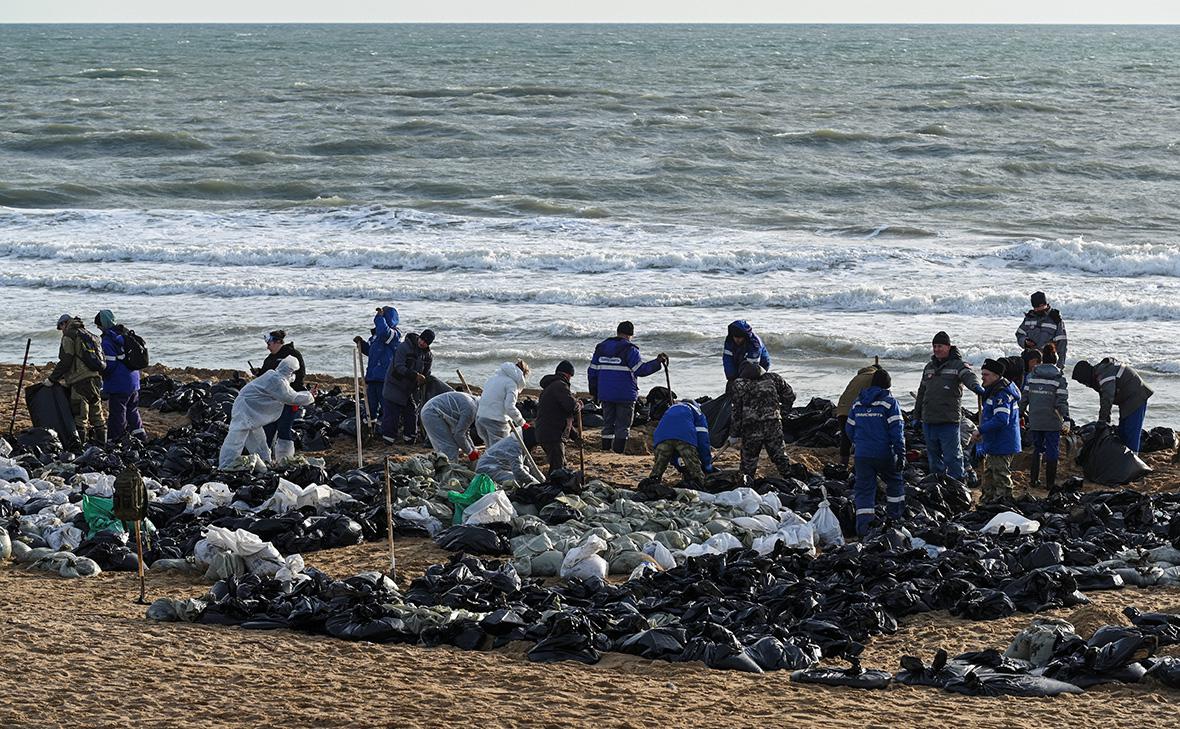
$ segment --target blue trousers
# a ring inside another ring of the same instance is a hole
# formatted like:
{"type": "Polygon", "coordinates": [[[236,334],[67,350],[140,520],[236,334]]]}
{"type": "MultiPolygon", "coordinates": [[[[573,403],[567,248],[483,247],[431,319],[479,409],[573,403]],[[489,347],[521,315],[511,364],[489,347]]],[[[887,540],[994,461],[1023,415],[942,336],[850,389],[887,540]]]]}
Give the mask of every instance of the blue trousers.
{"type": "Polygon", "coordinates": [[[886,483],[887,503],[887,514],[893,518],[900,518],[904,513],[905,487],[902,473],[896,470],[894,458],[874,458],[855,456],[854,463],[855,480],[853,492],[853,498],[856,509],[856,526],[858,535],[863,536],[867,533],[869,526],[875,515],[877,479],[882,479],[886,483]]]}
{"type": "Polygon", "coordinates": [[[1120,417],[1117,431],[1124,444],[1132,451],[1138,453],[1140,449],[1142,430],[1147,410],[1146,403],[1138,409],[1125,417],[1120,412],[1120,417]]]}
{"type": "Polygon", "coordinates": [[[965,481],[964,465],[959,423],[943,423],[935,424],[923,423],[923,431],[927,449],[930,472],[947,475],[959,481],[965,481]]]}
{"type": "Polygon", "coordinates": [[[1060,431],[1031,431],[1032,441],[1034,453],[1044,456],[1045,460],[1051,462],[1058,462],[1060,453],[1060,431]]]}
{"type": "Polygon", "coordinates": [[[397,403],[388,399],[384,400],[382,407],[381,430],[383,437],[397,438],[399,434],[407,438],[414,438],[417,434],[417,408],[414,399],[410,398],[405,404],[397,403]]]}
{"type": "Polygon", "coordinates": [[[370,419],[377,419],[381,416],[383,399],[383,381],[368,381],[365,383],[366,389],[366,396],[370,419]]]}

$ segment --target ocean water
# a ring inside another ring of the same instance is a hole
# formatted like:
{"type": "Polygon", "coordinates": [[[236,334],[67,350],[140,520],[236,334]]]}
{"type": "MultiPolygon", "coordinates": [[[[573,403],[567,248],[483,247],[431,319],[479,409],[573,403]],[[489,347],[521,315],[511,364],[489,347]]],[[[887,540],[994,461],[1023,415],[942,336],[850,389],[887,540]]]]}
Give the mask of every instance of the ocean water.
{"type": "MultiPolygon", "coordinates": [[[[855,369],[877,355],[890,367],[899,396],[916,389],[933,333],[946,329],[971,362],[1018,351],[1014,334],[1033,290],[1044,290],[1068,321],[1071,360],[1117,355],[1138,367],[1156,390],[1148,423],[1180,426],[1180,41],[1172,28],[880,26],[218,26],[0,26],[0,361],[19,361],[28,336],[38,363],[56,356],[55,320],[63,310],[87,317],[107,307],[148,339],[154,359],[176,366],[241,367],[264,356],[263,333],[285,327],[316,371],[349,374],[351,337],[367,332],[375,305],[396,305],[405,330],[436,329],[436,373],[481,381],[502,361],[525,356],[539,373],[568,357],[583,371],[595,343],[630,318],[644,354],[669,353],[673,388],[686,395],[717,394],[723,386],[719,352],[728,321],[749,319],[800,396],[837,396],[855,369]]],[[[1074,391],[1078,420],[1094,417],[1096,398],[1074,391]]]]}

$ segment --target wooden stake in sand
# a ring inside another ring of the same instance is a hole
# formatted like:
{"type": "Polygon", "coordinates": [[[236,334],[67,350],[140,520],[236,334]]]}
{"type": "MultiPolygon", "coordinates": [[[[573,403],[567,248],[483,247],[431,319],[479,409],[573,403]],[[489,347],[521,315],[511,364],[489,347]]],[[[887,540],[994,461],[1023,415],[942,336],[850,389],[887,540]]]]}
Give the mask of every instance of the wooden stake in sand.
{"type": "Polygon", "coordinates": [[[363,453],[362,449],[363,429],[363,423],[361,413],[360,357],[360,352],[359,348],[353,348],[354,380],[355,424],[356,436],[357,458],[358,468],[363,468],[363,453]]]}
{"type": "Polygon", "coordinates": [[[576,420],[578,432],[579,466],[580,464],[579,479],[579,484],[584,486],[585,480],[584,441],[584,439],[581,404],[579,403],[576,409],[576,420]]]}
{"type": "Polygon", "coordinates": [[[146,604],[145,597],[146,588],[145,587],[145,580],[143,550],[141,527],[141,519],[134,522],[135,528],[135,536],[137,545],[138,559],[138,574],[140,585],[140,590],[139,597],[137,601],[138,604],[146,604]]]}
{"type": "Polygon", "coordinates": [[[394,543],[394,531],[393,524],[390,462],[388,454],[384,460],[384,475],[387,518],[387,530],[389,546],[389,555],[390,559],[389,574],[392,579],[396,571],[396,563],[394,543]]]}
{"type": "Polygon", "coordinates": [[[26,372],[27,364],[31,346],[31,338],[28,337],[17,389],[12,412],[8,434],[10,439],[13,435],[16,415],[20,400],[21,393],[26,372]]]}

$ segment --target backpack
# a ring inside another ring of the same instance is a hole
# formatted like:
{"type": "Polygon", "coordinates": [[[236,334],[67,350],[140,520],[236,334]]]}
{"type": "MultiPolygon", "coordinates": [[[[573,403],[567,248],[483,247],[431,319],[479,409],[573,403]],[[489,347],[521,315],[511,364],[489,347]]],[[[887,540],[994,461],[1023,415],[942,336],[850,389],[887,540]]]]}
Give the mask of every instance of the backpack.
{"type": "Polygon", "coordinates": [[[145,483],[143,479],[135,465],[128,465],[116,478],[114,483],[113,504],[113,515],[118,519],[129,522],[143,520],[147,515],[147,504],[149,499],[145,483]]]}
{"type": "Polygon", "coordinates": [[[145,341],[132,330],[124,328],[120,332],[124,339],[122,361],[128,370],[135,371],[145,369],[149,364],[149,356],[145,341]]]}
{"type": "Polygon", "coordinates": [[[76,332],[78,347],[78,355],[84,365],[89,371],[102,373],[105,369],[105,358],[100,341],[94,334],[83,328],[78,328],[76,332]]]}

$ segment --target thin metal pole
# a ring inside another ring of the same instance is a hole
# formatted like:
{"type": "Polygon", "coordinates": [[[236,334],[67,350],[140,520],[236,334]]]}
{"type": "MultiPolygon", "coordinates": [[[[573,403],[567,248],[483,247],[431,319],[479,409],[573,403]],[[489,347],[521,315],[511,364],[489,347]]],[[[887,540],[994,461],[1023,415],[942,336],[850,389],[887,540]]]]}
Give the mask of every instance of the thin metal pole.
{"type": "Polygon", "coordinates": [[[354,382],[355,421],[357,456],[357,460],[358,468],[363,468],[364,464],[363,459],[363,448],[362,444],[363,434],[363,424],[361,414],[360,384],[359,363],[359,349],[353,347],[354,382]]]}
{"type": "Polygon", "coordinates": [[[389,455],[384,457],[384,473],[387,521],[387,529],[389,548],[390,565],[389,569],[391,578],[396,573],[396,560],[395,556],[392,502],[391,477],[389,455]]]}

